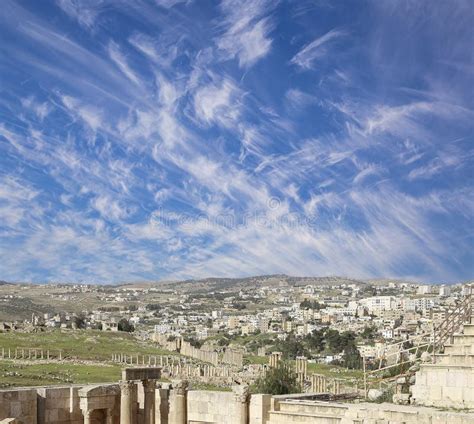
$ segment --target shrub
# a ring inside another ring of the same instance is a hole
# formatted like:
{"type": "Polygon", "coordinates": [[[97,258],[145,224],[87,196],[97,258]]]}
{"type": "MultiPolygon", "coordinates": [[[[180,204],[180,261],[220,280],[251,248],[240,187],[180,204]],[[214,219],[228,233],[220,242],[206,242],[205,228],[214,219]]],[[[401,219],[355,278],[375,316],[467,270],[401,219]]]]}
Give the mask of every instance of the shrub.
{"type": "Polygon", "coordinates": [[[265,375],[259,378],[256,383],[256,390],[260,393],[275,395],[282,395],[301,392],[301,388],[298,382],[296,374],[287,363],[281,361],[276,368],[270,368],[265,375]]]}

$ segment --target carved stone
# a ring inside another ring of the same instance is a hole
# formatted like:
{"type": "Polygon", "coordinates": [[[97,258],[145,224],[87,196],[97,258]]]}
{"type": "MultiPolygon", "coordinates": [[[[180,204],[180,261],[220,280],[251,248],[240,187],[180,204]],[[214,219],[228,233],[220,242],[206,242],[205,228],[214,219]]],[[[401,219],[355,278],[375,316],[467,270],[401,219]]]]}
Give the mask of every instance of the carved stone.
{"type": "Polygon", "coordinates": [[[237,385],[232,387],[233,393],[234,391],[234,396],[237,402],[246,403],[248,402],[250,393],[249,386],[247,385],[237,385]]]}
{"type": "Polygon", "coordinates": [[[186,394],[186,390],[188,389],[189,384],[187,380],[175,380],[173,381],[172,382],[172,388],[178,396],[179,395],[183,396],[186,394]]]}

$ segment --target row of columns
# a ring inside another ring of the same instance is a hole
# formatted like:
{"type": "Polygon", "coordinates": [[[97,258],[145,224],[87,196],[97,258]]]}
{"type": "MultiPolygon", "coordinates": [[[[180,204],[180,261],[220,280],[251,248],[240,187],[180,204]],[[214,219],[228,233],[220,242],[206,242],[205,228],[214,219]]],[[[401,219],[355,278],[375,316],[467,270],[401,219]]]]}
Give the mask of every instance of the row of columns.
{"type": "MultiPolygon", "coordinates": [[[[134,418],[138,414],[137,401],[137,387],[135,381],[119,381],[121,394],[120,411],[120,424],[134,424],[136,420],[134,418]]],[[[157,387],[156,380],[142,380],[144,391],[144,424],[154,424],[155,420],[155,391],[157,387]]]]}
{"type": "Polygon", "coordinates": [[[269,357],[269,366],[273,368],[278,366],[278,364],[280,361],[282,357],[282,353],[280,352],[272,352],[269,357]]]}
{"type": "MultiPolygon", "coordinates": [[[[168,424],[186,424],[187,416],[187,396],[188,382],[185,380],[172,381],[170,401],[169,417],[168,424]]],[[[121,392],[120,411],[120,424],[135,424],[138,411],[137,408],[137,387],[135,381],[123,380],[119,382],[121,392]]],[[[144,391],[144,424],[154,424],[159,421],[160,411],[156,409],[156,390],[159,386],[155,380],[142,380],[144,391]]]]}
{"type": "Polygon", "coordinates": [[[312,374],[311,377],[311,392],[316,393],[326,393],[327,391],[327,379],[325,376],[317,374],[312,374]]]}
{"type": "Polygon", "coordinates": [[[62,360],[62,350],[55,351],[56,355],[48,350],[40,348],[15,348],[14,351],[10,348],[1,348],[1,359],[47,359],[47,360],[55,358],[56,359],[62,360]]]}
{"type": "Polygon", "coordinates": [[[159,366],[164,367],[162,366],[176,365],[177,363],[181,363],[181,358],[174,356],[167,356],[145,355],[129,355],[121,353],[115,353],[111,355],[111,361],[116,362],[133,365],[134,364],[140,365],[159,366]]]}
{"type": "MultiPolygon", "coordinates": [[[[169,395],[169,401],[168,420],[168,424],[187,424],[188,415],[187,406],[188,380],[174,380],[171,384],[171,389],[169,395]]],[[[136,381],[122,380],[120,383],[121,396],[120,407],[120,424],[136,424],[137,410],[137,388],[136,381]]],[[[161,413],[156,402],[156,393],[159,386],[155,380],[142,380],[144,391],[144,424],[150,424],[161,423],[161,413]]],[[[250,394],[248,385],[239,385],[233,387],[234,399],[237,404],[238,417],[238,424],[247,424],[249,417],[249,402],[250,394]]],[[[90,415],[84,421],[85,424],[90,424],[90,415]]],[[[107,418],[107,424],[112,424],[110,423],[107,418]]]]}
{"type": "Polygon", "coordinates": [[[298,381],[303,388],[303,386],[307,376],[308,359],[303,356],[299,356],[301,357],[296,357],[296,362],[295,364],[298,381]]]}
{"type": "Polygon", "coordinates": [[[235,351],[231,349],[227,348],[223,355],[222,362],[234,365],[240,369],[243,365],[243,353],[240,351],[235,351]]]}
{"type": "Polygon", "coordinates": [[[199,349],[191,345],[190,343],[183,340],[181,343],[180,353],[183,355],[192,357],[193,358],[199,360],[203,362],[208,362],[216,366],[218,365],[218,353],[214,351],[199,349]]]}

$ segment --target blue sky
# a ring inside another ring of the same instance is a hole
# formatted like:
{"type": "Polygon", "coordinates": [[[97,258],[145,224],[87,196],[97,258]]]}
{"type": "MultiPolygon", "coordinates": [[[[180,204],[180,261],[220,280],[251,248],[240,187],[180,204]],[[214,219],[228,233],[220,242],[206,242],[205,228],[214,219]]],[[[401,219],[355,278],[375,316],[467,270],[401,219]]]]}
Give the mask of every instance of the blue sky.
{"type": "Polygon", "coordinates": [[[474,113],[473,72],[474,9],[471,1],[377,0],[314,1],[98,0],[19,1],[3,0],[0,12],[0,279],[30,281],[77,281],[108,282],[285,273],[293,275],[343,275],[362,278],[395,277],[437,282],[473,279],[473,131],[474,113]]]}

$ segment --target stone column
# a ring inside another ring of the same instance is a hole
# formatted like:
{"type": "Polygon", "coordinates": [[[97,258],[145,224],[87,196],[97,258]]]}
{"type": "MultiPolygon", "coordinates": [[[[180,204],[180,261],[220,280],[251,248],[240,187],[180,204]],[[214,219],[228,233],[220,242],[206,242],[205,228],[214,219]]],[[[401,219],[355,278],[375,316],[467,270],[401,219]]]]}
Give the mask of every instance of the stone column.
{"type": "Polygon", "coordinates": [[[113,410],[109,408],[107,409],[106,410],[106,424],[113,424],[113,410]]]}
{"type": "Polygon", "coordinates": [[[168,424],[169,412],[169,390],[161,388],[159,384],[155,391],[155,424],[168,424]]]}
{"type": "Polygon", "coordinates": [[[239,418],[236,420],[236,424],[247,424],[249,416],[249,400],[250,394],[248,385],[240,385],[236,386],[233,386],[232,389],[234,393],[234,397],[236,404],[236,415],[239,418]]]}
{"type": "Polygon", "coordinates": [[[120,381],[121,396],[120,409],[120,424],[132,424],[132,405],[133,391],[134,383],[131,381],[120,381]]]}
{"type": "Polygon", "coordinates": [[[144,396],[144,424],[154,424],[155,410],[155,396],[156,380],[143,380],[144,396]]]}
{"type": "Polygon", "coordinates": [[[280,362],[282,354],[281,352],[272,352],[269,358],[269,366],[272,367],[277,367],[279,362],[280,362]]]}
{"type": "Polygon", "coordinates": [[[188,381],[184,380],[176,380],[172,382],[171,398],[170,407],[169,424],[187,424],[187,395],[188,381]]]}
{"type": "Polygon", "coordinates": [[[91,424],[91,419],[92,411],[88,410],[87,411],[83,411],[84,419],[84,424],[91,424]]]}

